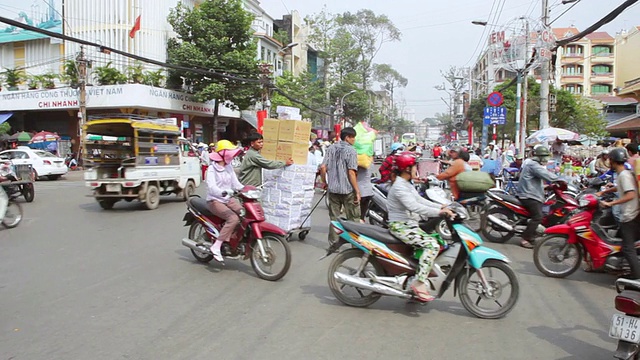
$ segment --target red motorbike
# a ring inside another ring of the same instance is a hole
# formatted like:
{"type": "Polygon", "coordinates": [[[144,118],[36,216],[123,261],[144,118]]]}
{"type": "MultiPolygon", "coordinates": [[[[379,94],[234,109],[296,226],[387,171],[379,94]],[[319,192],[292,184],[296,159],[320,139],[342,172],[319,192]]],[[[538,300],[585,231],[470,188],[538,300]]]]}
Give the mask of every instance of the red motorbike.
{"type": "MultiPolygon", "coordinates": [[[[518,198],[500,189],[492,189],[486,192],[488,201],[481,213],[481,230],[484,238],[491,242],[499,243],[503,243],[511,239],[514,235],[523,233],[531,216],[528,210],[523,206],[518,198]]],[[[562,223],[570,212],[578,207],[578,204],[574,197],[567,191],[567,182],[563,180],[558,180],[551,183],[548,187],[549,194],[543,206],[543,212],[544,216],[541,225],[547,227],[562,223]]]]}
{"type": "MultiPolygon", "coordinates": [[[[597,271],[601,270],[619,274],[628,270],[628,264],[621,253],[622,241],[617,235],[619,230],[611,210],[600,208],[598,198],[593,194],[586,194],[580,201],[580,208],[574,211],[565,223],[556,225],[546,229],[544,237],[536,242],[534,250],[534,262],[539,271],[550,277],[562,278],[570,275],[578,269],[583,258],[591,269],[597,271]]],[[[640,246],[640,240],[635,245],[637,250],[640,246]]]]}
{"type": "MultiPolygon", "coordinates": [[[[260,201],[261,191],[251,186],[246,186],[243,190],[232,195],[243,204],[243,211],[240,215],[241,222],[231,237],[230,241],[223,244],[221,252],[225,259],[240,260],[250,259],[252,267],[260,278],[271,281],[280,280],[287,272],[291,264],[291,253],[286,238],[288,233],[277,226],[267,222],[260,201]]],[[[190,248],[193,255],[198,262],[209,263],[213,258],[210,248],[217,238],[225,222],[210,212],[207,202],[198,196],[192,196],[187,202],[187,212],[183,219],[185,226],[190,226],[188,238],[182,239],[182,244],[190,248]]]]}

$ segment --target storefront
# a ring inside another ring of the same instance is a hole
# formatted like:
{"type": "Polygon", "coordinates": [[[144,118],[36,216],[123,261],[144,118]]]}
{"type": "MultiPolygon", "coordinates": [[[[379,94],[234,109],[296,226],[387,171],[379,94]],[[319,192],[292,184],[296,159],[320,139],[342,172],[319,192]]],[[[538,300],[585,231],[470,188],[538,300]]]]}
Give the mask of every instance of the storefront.
{"type": "MultiPolygon", "coordinates": [[[[92,86],[87,88],[87,116],[109,113],[131,113],[164,118],[173,117],[178,118],[178,125],[184,129],[184,135],[193,141],[212,142],[214,131],[221,135],[232,138],[242,136],[238,133],[251,125],[242,119],[240,112],[221,105],[218,110],[218,127],[214,128],[213,123],[214,101],[199,104],[191,95],[180,92],[138,84],[123,84],[125,85],[92,86]]],[[[69,136],[76,145],[79,131],[79,98],[77,89],[67,88],[43,90],[10,91],[0,93],[0,110],[14,113],[8,121],[11,126],[11,133],[19,131],[35,132],[44,130],[58,133],[62,136],[69,136]]]]}

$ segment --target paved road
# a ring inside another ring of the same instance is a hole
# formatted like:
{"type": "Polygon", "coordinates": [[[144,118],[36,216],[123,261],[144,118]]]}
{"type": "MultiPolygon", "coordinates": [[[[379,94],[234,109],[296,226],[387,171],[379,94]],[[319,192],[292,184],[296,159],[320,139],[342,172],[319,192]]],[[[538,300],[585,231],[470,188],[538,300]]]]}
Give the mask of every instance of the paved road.
{"type": "Polygon", "coordinates": [[[410,304],[398,299],[385,298],[367,309],[350,308],[339,303],[332,295],[326,283],[328,260],[317,261],[326,245],[327,210],[322,204],[314,215],[312,232],[306,242],[292,242],[293,262],[290,272],[282,281],[274,283],[257,279],[248,262],[228,262],[224,268],[216,264],[203,265],[195,262],[188,250],[180,245],[180,239],[187,233],[181,222],[185,204],[169,198],[155,211],[143,210],[138,203],[117,203],[115,211],[105,212],[90,198],[76,174],[66,180],[37,182],[35,203],[24,204],[26,219],[18,228],[0,231],[0,359],[401,359],[610,359],[616,344],[607,335],[609,319],[613,313],[613,277],[602,274],[587,274],[580,271],[568,279],[558,280],[541,277],[532,263],[531,252],[512,244],[490,246],[505,253],[513,260],[521,285],[520,301],[512,313],[502,320],[480,320],[467,313],[452,293],[426,306],[410,304]]]}

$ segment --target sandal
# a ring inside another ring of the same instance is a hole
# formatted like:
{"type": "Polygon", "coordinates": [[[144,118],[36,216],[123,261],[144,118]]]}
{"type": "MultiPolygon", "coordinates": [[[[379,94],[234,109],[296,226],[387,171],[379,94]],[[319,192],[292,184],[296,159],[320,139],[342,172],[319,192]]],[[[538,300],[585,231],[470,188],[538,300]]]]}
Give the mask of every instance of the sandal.
{"type": "Polygon", "coordinates": [[[212,245],[210,249],[210,250],[213,256],[214,260],[224,265],[224,259],[219,249],[217,252],[212,245]]]}
{"type": "Polygon", "coordinates": [[[533,249],[534,247],[534,245],[528,241],[526,240],[522,240],[520,244],[521,247],[528,249],[533,249]]]}
{"type": "Polygon", "coordinates": [[[429,302],[435,300],[435,297],[429,294],[428,292],[424,291],[419,291],[413,283],[410,287],[413,292],[414,292],[416,299],[417,299],[422,302],[429,302]]]}

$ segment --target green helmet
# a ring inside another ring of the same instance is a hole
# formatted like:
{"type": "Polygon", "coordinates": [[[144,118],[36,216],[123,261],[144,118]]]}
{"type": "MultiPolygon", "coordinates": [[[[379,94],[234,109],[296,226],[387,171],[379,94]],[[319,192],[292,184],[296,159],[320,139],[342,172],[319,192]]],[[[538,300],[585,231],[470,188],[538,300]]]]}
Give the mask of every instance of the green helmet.
{"type": "Polygon", "coordinates": [[[539,157],[550,157],[551,155],[551,154],[548,148],[544,146],[539,146],[534,149],[534,156],[539,157]]]}

